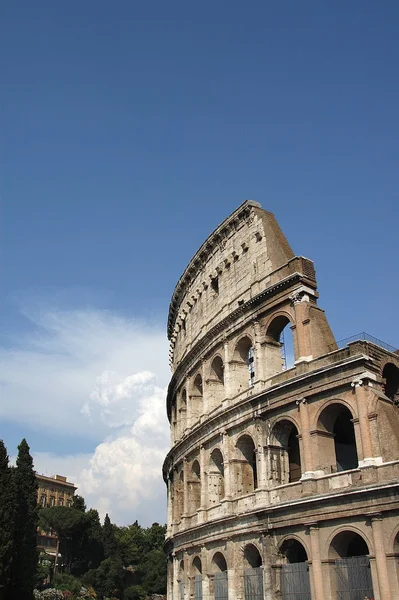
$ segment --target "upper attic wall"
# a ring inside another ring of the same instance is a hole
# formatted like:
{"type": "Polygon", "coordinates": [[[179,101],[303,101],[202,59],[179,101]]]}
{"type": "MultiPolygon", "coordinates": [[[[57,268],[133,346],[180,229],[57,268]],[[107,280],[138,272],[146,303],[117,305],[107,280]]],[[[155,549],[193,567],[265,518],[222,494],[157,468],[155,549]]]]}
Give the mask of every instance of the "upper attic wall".
{"type": "Polygon", "coordinates": [[[236,308],[256,295],[271,283],[271,274],[285,265],[295,256],[273,214],[262,209],[258,203],[246,201],[211,234],[192,259],[176,286],[170,307],[168,326],[168,336],[171,342],[172,362],[176,365],[190,348],[210,329],[236,308]]]}

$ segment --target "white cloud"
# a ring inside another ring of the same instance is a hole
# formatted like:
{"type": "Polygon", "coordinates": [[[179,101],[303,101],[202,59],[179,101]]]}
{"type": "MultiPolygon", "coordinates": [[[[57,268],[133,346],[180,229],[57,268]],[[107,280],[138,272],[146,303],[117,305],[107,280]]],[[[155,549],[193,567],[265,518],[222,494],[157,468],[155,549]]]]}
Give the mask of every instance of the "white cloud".
{"type": "Polygon", "coordinates": [[[0,381],[2,388],[2,401],[0,405],[0,417],[44,431],[76,436],[76,451],[68,454],[43,452],[43,448],[32,448],[36,469],[40,472],[64,474],[78,485],[88,504],[103,513],[109,512],[112,519],[119,523],[127,523],[139,518],[146,524],[165,519],[165,490],[161,475],[161,466],[169,444],[169,438],[165,407],[166,386],[169,376],[167,361],[167,345],[164,332],[144,324],[101,311],[51,311],[28,316],[35,328],[34,332],[14,341],[12,348],[0,349],[0,381]],[[93,439],[93,454],[78,452],[81,439],[93,439]]]}

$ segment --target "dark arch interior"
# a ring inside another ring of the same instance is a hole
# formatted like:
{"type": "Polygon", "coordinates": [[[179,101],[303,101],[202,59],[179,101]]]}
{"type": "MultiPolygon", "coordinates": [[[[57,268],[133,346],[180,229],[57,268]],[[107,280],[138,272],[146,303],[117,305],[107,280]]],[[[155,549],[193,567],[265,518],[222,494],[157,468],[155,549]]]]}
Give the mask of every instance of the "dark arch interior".
{"type": "Polygon", "coordinates": [[[192,471],[195,476],[199,479],[200,479],[200,466],[198,461],[196,460],[195,460],[192,465],[192,471]]]}
{"type": "Polygon", "coordinates": [[[262,560],[260,554],[258,550],[253,544],[250,544],[245,547],[244,554],[244,559],[248,566],[252,568],[257,568],[261,566],[262,564],[262,560]]]}
{"type": "Polygon", "coordinates": [[[201,574],[202,572],[202,565],[201,561],[199,557],[195,557],[192,564],[193,564],[193,568],[195,573],[197,574],[201,574]]]}
{"type": "Polygon", "coordinates": [[[270,324],[266,332],[267,336],[271,337],[275,342],[280,342],[280,337],[282,332],[286,326],[286,325],[290,323],[289,319],[285,316],[281,315],[275,318],[270,324]]]}
{"type": "Polygon", "coordinates": [[[340,558],[346,558],[364,556],[369,554],[369,549],[364,539],[357,533],[350,531],[345,531],[337,535],[332,542],[332,547],[340,558]]]}
{"type": "Polygon", "coordinates": [[[212,451],[211,456],[211,460],[213,464],[221,474],[224,474],[224,466],[223,457],[221,451],[217,448],[212,451]]]}
{"type": "Polygon", "coordinates": [[[333,428],[335,450],[337,466],[337,471],[342,471],[357,468],[358,464],[355,435],[351,412],[346,407],[342,407],[341,411],[336,418],[333,428]]]}
{"type": "Polygon", "coordinates": [[[399,369],[395,365],[391,363],[387,363],[383,370],[383,376],[385,380],[384,390],[387,397],[396,402],[399,402],[399,369]]]}
{"type": "Polygon", "coordinates": [[[244,435],[239,439],[237,443],[237,447],[247,461],[251,468],[253,476],[253,488],[256,489],[258,485],[257,473],[256,454],[254,442],[250,436],[244,435]]]}
{"type": "Polygon", "coordinates": [[[219,382],[223,384],[224,382],[224,367],[222,359],[218,356],[216,356],[212,362],[211,368],[212,374],[219,382]]]}
{"type": "Polygon", "coordinates": [[[198,394],[202,396],[203,392],[203,387],[202,378],[200,374],[197,374],[197,375],[194,380],[194,386],[195,390],[198,394]]]}
{"type": "Polygon", "coordinates": [[[215,566],[217,571],[227,571],[227,564],[225,559],[223,555],[219,552],[217,552],[214,556],[212,562],[214,566],[215,566]]]}
{"type": "Polygon", "coordinates": [[[289,470],[289,482],[295,482],[300,480],[301,476],[301,472],[300,453],[299,447],[298,432],[294,426],[289,436],[288,441],[289,470]]]}
{"type": "Polygon", "coordinates": [[[308,560],[306,551],[302,544],[297,540],[291,539],[285,541],[282,546],[280,552],[282,554],[286,557],[289,563],[302,563],[308,560]]]}
{"type": "Polygon", "coordinates": [[[236,347],[236,352],[241,360],[247,364],[248,364],[249,355],[249,351],[252,347],[252,341],[247,337],[243,337],[238,343],[236,347]]]}

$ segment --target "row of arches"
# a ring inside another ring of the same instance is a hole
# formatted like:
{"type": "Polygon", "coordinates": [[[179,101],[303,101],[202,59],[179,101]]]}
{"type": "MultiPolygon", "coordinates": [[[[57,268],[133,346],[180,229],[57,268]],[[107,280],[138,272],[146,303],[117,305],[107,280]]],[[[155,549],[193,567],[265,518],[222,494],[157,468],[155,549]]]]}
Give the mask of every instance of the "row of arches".
{"type": "MultiPolygon", "coordinates": [[[[271,487],[299,482],[304,472],[300,440],[300,432],[292,419],[281,418],[274,425],[268,437],[258,448],[251,433],[242,432],[236,440],[232,451],[226,455],[226,446],[211,448],[207,454],[205,462],[201,462],[199,454],[171,473],[171,485],[172,520],[176,523],[180,521],[183,514],[193,514],[201,508],[207,509],[221,502],[228,495],[240,496],[254,492],[260,485],[271,487]]],[[[329,470],[338,472],[358,468],[358,461],[356,439],[352,414],[348,407],[340,403],[332,403],[321,412],[318,421],[319,441],[319,449],[329,470]]]]}
{"type": "MultiPolygon", "coordinates": [[[[265,587],[268,591],[267,598],[276,597],[286,600],[321,600],[316,594],[317,585],[314,580],[315,561],[320,563],[322,556],[313,557],[310,548],[297,536],[286,536],[271,557],[264,565],[262,557],[264,550],[260,544],[248,543],[238,552],[242,557],[237,563],[237,551],[229,557],[227,552],[217,550],[208,556],[200,553],[180,558],[177,569],[173,575],[175,584],[180,588],[180,600],[192,599],[203,600],[203,583],[207,586],[206,597],[212,600],[227,600],[234,588],[234,596],[250,600],[265,600],[265,587]],[[206,557],[206,566],[202,561],[206,557]]],[[[370,556],[375,552],[369,542],[361,532],[344,528],[334,535],[323,553],[323,579],[322,586],[329,597],[336,599],[346,598],[356,600],[374,597],[381,584],[376,577],[375,567],[371,568],[370,556]]],[[[393,553],[397,554],[399,546],[399,532],[394,541],[393,553]]],[[[398,590],[399,570],[397,565],[395,586],[398,590]]],[[[384,550],[384,558],[386,562],[386,554],[384,550]]]]}
{"type": "Polygon", "coordinates": [[[171,407],[171,423],[173,431],[173,442],[180,438],[187,427],[191,427],[205,412],[209,413],[221,406],[223,399],[234,396],[254,385],[255,381],[261,377],[267,378],[294,366],[295,354],[293,336],[290,319],[285,315],[279,315],[273,319],[265,331],[264,343],[259,345],[258,350],[260,355],[256,356],[254,335],[244,334],[236,341],[231,352],[226,353],[224,348],[217,350],[213,356],[206,361],[206,366],[192,376],[189,383],[183,385],[173,399],[171,407]]]}

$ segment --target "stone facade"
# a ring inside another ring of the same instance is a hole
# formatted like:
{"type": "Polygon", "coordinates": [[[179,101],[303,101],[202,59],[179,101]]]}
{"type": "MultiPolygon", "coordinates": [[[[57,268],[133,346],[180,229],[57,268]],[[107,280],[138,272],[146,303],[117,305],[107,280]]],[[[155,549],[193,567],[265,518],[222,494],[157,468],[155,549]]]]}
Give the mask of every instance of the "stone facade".
{"type": "Polygon", "coordinates": [[[171,449],[164,462],[163,472],[168,491],[168,600],[197,600],[352,599],[399,600],[399,354],[392,348],[360,336],[338,348],[323,311],[317,306],[318,294],[313,262],[293,253],[273,215],[251,201],[246,201],[209,236],[190,262],[175,288],[169,311],[168,332],[172,373],[166,405],[171,426],[171,449]],[[292,334],[293,366],[286,368],[281,333],[292,334]]]}

